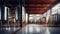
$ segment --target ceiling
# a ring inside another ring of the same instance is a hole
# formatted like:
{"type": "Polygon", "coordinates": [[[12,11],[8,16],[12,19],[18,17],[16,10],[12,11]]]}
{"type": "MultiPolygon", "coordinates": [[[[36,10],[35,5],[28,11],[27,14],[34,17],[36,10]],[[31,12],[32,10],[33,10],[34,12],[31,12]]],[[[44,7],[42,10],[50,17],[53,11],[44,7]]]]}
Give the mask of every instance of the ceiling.
{"type": "Polygon", "coordinates": [[[0,0],[0,5],[4,4],[6,6],[12,9],[16,9],[14,8],[19,5],[19,2],[21,6],[22,4],[25,8],[26,13],[33,14],[42,14],[46,12],[47,10],[51,8],[59,2],[59,0],[0,0]]]}
{"type": "Polygon", "coordinates": [[[46,12],[47,10],[51,8],[58,3],[59,0],[25,0],[25,5],[24,3],[25,11],[29,14],[42,14],[46,12]]]}

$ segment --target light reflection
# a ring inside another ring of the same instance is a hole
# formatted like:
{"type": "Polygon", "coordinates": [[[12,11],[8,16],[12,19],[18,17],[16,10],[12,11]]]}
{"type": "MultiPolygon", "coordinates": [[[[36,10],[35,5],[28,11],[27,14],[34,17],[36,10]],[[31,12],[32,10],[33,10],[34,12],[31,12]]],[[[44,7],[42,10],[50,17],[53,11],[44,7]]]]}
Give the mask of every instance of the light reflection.
{"type": "Polygon", "coordinates": [[[37,26],[40,26],[35,24],[31,24],[25,27],[27,28],[25,29],[26,33],[30,32],[31,33],[35,32],[33,31],[40,32],[40,27],[37,26]]]}
{"type": "Polygon", "coordinates": [[[5,29],[8,30],[8,28],[5,29]]]}
{"type": "Polygon", "coordinates": [[[10,28],[6,28],[6,30],[10,31],[11,28],[9,27],[10,28]]]}
{"type": "MultiPolygon", "coordinates": [[[[39,26],[41,25],[31,24],[27,26],[26,27],[25,32],[28,33],[36,33],[34,32],[39,33],[46,32],[43,34],[50,34],[49,28],[48,27],[44,28],[39,26]]],[[[47,24],[47,26],[48,26],[48,25],[47,24]]]]}
{"type": "Polygon", "coordinates": [[[16,31],[16,28],[14,26],[14,31],[16,31]]]}
{"type": "Polygon", "coordinates": [[[47,27],[46,26],[46,30],[45,34],[50,34],[49,28],[47,27]]]}
{"type": "Polygon", "coordinates": [[[29,27],[29,32],[32,33],[33,31],[33,27],[29,27]]]}
{"type": "Polygon", "coordinates": [[[11,28],[9,26],[9,32],[11,28]]]}
{"type": "Polygon", "coordinates": [[[36,27],[36,31],[39,32],[40,32],[40,28],[38,27],[36,27]]]}
{"type": "Polygon", "coordinates": [[[26,33],[28,33],[28,29],[26,25],[26,30],[25,28],[26,33]]]}

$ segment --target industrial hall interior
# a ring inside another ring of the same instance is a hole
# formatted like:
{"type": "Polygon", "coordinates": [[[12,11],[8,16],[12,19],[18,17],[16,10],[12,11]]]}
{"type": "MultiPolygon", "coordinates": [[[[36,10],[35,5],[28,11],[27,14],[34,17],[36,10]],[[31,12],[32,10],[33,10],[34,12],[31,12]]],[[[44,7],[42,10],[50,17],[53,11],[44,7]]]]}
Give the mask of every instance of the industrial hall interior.
{"type": "Polygon", "coordinates": [[[0,34],[60,34],[60,0],[0,0],[0,34]]]}

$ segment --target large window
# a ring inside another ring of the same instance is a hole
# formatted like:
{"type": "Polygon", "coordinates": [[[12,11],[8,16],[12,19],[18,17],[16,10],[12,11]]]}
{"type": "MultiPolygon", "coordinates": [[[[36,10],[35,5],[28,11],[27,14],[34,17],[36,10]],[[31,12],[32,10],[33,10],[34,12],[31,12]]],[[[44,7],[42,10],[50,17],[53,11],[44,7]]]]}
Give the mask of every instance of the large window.
{"type": "Polygon", "coordinates": [[[33,22],[34,21],[35,22],[41,18],[42,16],[42,14],[30,14],[29,17],[29,21],[33,22]]]}
{"type": "MultiPolygon", "coordinates": [[[[59,13],[57,14],[60,14],[60,3],[59,3],[53,7],[46,12],[48,17],[49,15],[50,17],[50,12],[51,14],[51,15],[59,13]]],[[[45,14],[45,13],[44,12],[44,14],[45,14]]]]}

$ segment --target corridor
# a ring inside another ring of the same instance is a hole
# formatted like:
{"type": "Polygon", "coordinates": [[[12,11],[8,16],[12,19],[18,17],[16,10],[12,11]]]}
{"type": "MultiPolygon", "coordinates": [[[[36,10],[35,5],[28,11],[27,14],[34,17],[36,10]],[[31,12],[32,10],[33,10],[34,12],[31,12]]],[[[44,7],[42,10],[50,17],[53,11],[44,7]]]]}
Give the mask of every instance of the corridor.
{"type": "Polygon", "coordinates": [[[0,34],[60,34],[60,0],[0,0],[0,34]]]}

